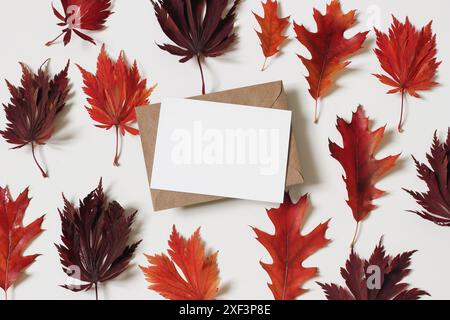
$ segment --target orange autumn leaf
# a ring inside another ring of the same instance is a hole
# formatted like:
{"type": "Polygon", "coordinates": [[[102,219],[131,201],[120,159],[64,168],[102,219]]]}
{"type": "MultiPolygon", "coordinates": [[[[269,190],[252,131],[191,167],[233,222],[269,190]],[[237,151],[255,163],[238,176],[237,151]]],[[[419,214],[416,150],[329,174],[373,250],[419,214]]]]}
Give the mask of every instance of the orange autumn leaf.
{"type": "Polygon", "coordinates": [[[5,297],[7,300],[7,290],[18,281],[24,269],[33,263],[39,254],[24,256],[23,253],[36,236],[37,237],[42,231],[41,227],[44,217],[40,217],[25,227],[23,225],[23,219],[27,208],[31,200],[28,196],[28,188],[18,196],[16,200],[12,199],[8,189],[0,187],[0,286],[5,292],[5,297]]]}
{"type": "Polygon", "coordinates": [[[413,97],[420,98],[418,91],[425,91],[431,89],[438,84],[434,79],[441,62],[437,62],[436,36],[432,31],[432,22],[429,23],[419,31],[411,23],[407,16],[405,23],[401,23],[398,19],[393,16],[393,22],[388,33],[384,33],[376,29],[377,47],[374,51],[377,56],[381,66],[387,75],[383,74],[375,74],[380,82],[393,88],[387,93],[391,94],[400,93],[402,98],[400,120],[398,126],[398,131],[403,132],[403,120],[405,95],[408,94],[413,97]]]}
{"type": "Polygon", "coordinates": [[[272,282],[268,285],[276,300],[292,300],[308,291],[301,286],[306,282],[318,274],[318,268],[314,267],[304,267],[303,263],[306,259],[325,246],[331,241],[324,237],[328,227],[328,222],[321,224],[308,234],[304,236],[300,233],[304,223],[306,212],[308,208],[308,199],[307,195],[303,196],[297,203],[293,204],[287,192],[283,203],[276,209],[271,209],[267,211],[269,217],[275,228],[275,234],[271,235],[256,228],[253,228],[256,234],[258,241],[267,249],[272,259],[272,264],[260,263],[263,268],[268,274],[272,282]]]}
{"type": "Polygon", "coordinates": [[[385,131],[385,126],[373,131],[369,131],[369,118],[365,117],[363,107],[359,106],[356,112],[354,112],[350,123],[339,117],[337,121],[337,128],[342,137],[343,143],[343,148],[329,140],[329,147],[332,157],[336,159],[341,165],[345,172],[344,183],[345,181],[348,193],[348,199],[347,203],[350,208],[357,223],[356,228],[351,247],[355,246],[359,225],[376,207],[372,201],[385,194],[373,185],[394,168],[400,155],[389,156],[379,160],[374,157],[383,139],[385,131]]]}
{"type": "Polygon", "coordinates": [[[311,95],[315,100],[315,122],[318,123],[318,101],[328,93],[335,81],[334,77],[349,65],[351,61],[346,61],[349,57],[361,49],[366,39],[368,32],[359,33],[348,39],[344,37],[344,33],[355,25],[356,21],[356,10],[352,10],[345,14],[342,12],[339,0],[334,0],[327,5],[326,14],[322,15],[317,9],[314,9],[314,19],[317,25],[317,32],[314,33],[306,29],[304,25],[299,25],[294,22],[294,29],[297,36],[297,40],[307,48],[311,55],[311,59],[298,55],[310,74],[306,78],[310,87],[309,91],[311,95]]]}
{"type": "Polygon", "coordinates": [[[152,256],[146,255],[149,265],[148,267],[140,266],[149,284],[149,289],[154,290],[167,299],[176,300],[212,300],[217,296],[219,289],[220,282],[219,277],[219,271],[217,263],[217,252],[209,255],[205,251],[205,247],[200,237],[200,229],[197,229],[195,233],[187,240],[179,234],[175,226],[173,226],[173,230],[168,243],[169,245],[168,255],[162,254],[152,256]],[[181,275],[177,269],[181,270],[181,275]]]}
{"type": "Polygon", "coordinates": [[[277,0],[267,0],[266,3],[262,2],[262,4],[264,11],[264,17],[262,17],[253,12],[254,15],[261,28],[261,32],[256,31],[261,43],[261,45],[265,59],[262,70],[263,72],[266,68],[267,59],[275,55],[279,52],[279,48],[288,37],[282,34],[289,24],[290,17],[280,18],[278,14],[278,4],[277,0]]]}
{"type": "Polygon", "coordinates": [[[149,98],[155,87],[155,86],[148,88],[146,79],[141,79],[136,61],[131,68],[127,65],[124,52],[122,51],[116,63],[109,58],[103,45],[98,58],[97,67],[97,71],[95,75],[85,70],[81,66],[77,65],[81,72],[84,80],[84,91],[88,98],[87,100],[90,106],[86,108],[91,118],[98,123],[95,127],[106,129],[115,128],[116,138],[114,165],[119,166],[119,132],[123,137],[127,131],[130,135],[138,135],[140,132],[131,125],[136,122],[136,107],[149,104],[149,98]]]}

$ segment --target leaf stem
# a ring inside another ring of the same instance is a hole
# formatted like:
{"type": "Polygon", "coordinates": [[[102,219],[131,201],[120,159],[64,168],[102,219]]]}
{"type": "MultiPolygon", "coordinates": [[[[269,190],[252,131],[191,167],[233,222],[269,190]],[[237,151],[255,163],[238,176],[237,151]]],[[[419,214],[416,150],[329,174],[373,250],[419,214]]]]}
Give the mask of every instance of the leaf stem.
{"type": "Polygon", "coordinates": [[[64,35],[65,32],[64,31],[54,39],[50,41],[45,44],[46,46],[50,46],[56,41],[63,35],[64,35]]]}
{"type": "Polygon", "coordinates": [[[266,70],[268,60],[267,56],[264,61],[263,66],[261,70],[262,72],[266,70]]]}
{"type": "Polygon", "coordinates": [[[401,109],[400,120],[398,126],[398,132],[401,133],[404,131],[403,128],[403,121],[404,109],[405,91],[406,90],[402,89],[401,94],[402,95],[401,102],[401,109]]]}
{"type": "Polygon", "coordinates": [[[5,290],[5,301],[9,300],[8,299],[8,295],[7,291],[9,290],[5,290]]]}
{"type": "Polygon", "coordinates": [[[96,301],[100,300],[99,299],[98,294],[98,284],[96,281],[94,284],[95,289],[95,293],[96,301]]]}
{"type": "Polygon", "coordinates": [[[318,115],[318,99],[316,99],[315,102],[315,106],[314,121],[315,124],[318,124],[319,120],[318,115]]]}
{"type": "Polygon", "coordinates": [[[360,222],[357,222],[354,235],[350,246],[351,248],[352,249],[353,249],[356,243],[358,236],[360,224],[360,222]]]}
{"type": "Polygon", "coordinates": [[[119,162],[119,128],[116,124],[115,132],[116,136],[115,145],[115,155],[113,163],[114,166],[118,166],[120,165],[119,162]]]}
{"type": "Polygon", "coordinates": [[[205,87],[205,82],[203,70],[201,62],[200,56],[199,53],[197,56],[197,60],[200,70],[202,82],[202,95],[205,95],[206,92],[205,87]]]}
{"type": "Polygon", "coordinates": [[[33,141],[31,144],[32,151],[32,155],[35,162],[41,172],[43,177],[46,178],[48,178],[48,176],[47,174],[43,169],[37,160],[35,153],[35,146],[33,141]]]}

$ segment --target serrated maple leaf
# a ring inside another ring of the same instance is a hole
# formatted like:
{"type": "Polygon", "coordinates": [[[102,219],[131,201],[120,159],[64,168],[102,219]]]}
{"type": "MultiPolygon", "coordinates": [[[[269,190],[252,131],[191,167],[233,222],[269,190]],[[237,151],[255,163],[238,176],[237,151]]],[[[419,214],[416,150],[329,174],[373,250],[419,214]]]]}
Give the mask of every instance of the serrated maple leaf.
{"type": "Polygon", "coordinates": [[[432,21],[418,32],[407,17],[405,23],[400,23],[393,15],[393,22],[388,35],[376,29],[375,28],[378,48],[374,50],[382,68],[389,76],[378,74],[374,75],[384,84],[394,88],[387,93],[391,94],[400,92],[402,97],[400,121],[399,120],[398,131],[402,133],[405,94],[407,93],[414,97],[420,97],[417,91],[429,90],[438,83],[434,81],[438,67],[441,63],[436,61],[436,36],[432,32],[432,21]]]}
{"type": "Polygon", "coordinates": [[[207,254],[205,251],[205,247],[200,237],[200,229],[197,229],[195,233],[187,240],[179,234],[175,226],[174,226],[170,237],[168,255],[164,254],[160,254],[152,256],[146,254],[149,266],[140,266],[149,284],[149,289],[154,290],[166,299],[177,300],[212,300],[217,296],[220,284],[219,273],[217,262],[217,253],[207,254]]]}
{"type": "Polygon", "coordinates": [[[261,33],[255,30],[261,42],[261,46],[265,57],[264,64],[262,68],[263,72],[266,68],[267,59],[277,54],[281,45],[285,42],[288,37],[282,34],[289,24],[290,16],[282,18],[278,15],[278,0],[267,0],[266,3],[262,2],[264,13],[264,17],[262,17],[253,12],[254,15],[261,28],[261,33]]]}
{"type": "Polygon", "coordinates": [[[21,86],[15,87],[8,81],[6,81],[11,97],[10,103],[3,105],[5,110],[7,121],[6,129],[0,132],[4,139],[10,144],[17,145],[12,149],[18,149],[31,144],[32,155],[35,162],[44,177],[49,177],[37,160],[35,153],[35,149],[36,145],[44,145],[52,137],[55,127],[55,121],[58,115],[66,105],[66,100],[69,93],[69,84],[68,75],[69,61],[64,69],[52,79],[51,79],[47,71],[41,67],[35,75],[21,62],[22,72],[21,86]]]}
{"type": "Polygon", "coordinates": [[[349,124],[343,119],[338,117],[337,122],[337,128],[343,139],[343,148],[329,140],[329,147],[332,157],[336,159],[342,166],[345,172],[344,183],[345,181],[348,193],[348,198],[347,203],[352,210],[353,216],[357,223],[355,234],[351,246],[354,247],[360,223],[377,207],[373,204],[373,200],[382,196],[384,192],[376,188],[374,184],[395,167],[397,161],[400,155],[389,156],[380,160],[375,159],[375,154],[384,136],[385,127],[382,127],[372,132],[369,129],[369,118],[365,117],[363,107],[359,106],[357,110],[352,116],[352,120],[349,124]]]}
{"type": "Polygon", "coordinates": [[[79,208],[75,208],[63,195],[65,209],[59,210],[62,226],[62,244],[56,245],[64,271],[68,277],[82,282],[78,285],[64,285],[63,287],[74,292],[87,291],[94,287],[98,300],[98,284],[115,278],[127,269],[134,253],[141,240],[132,244],[128,244],[136,212],[127,216],[125,210],[118,202],[114,201],[108,203],[102,187],[101,179],[98,187],[79,203],[79,208]]]}
{"type": "Polygon", "coordinates": [[[107,18],[112,14],[111,9],[111,0],[61,0],[61,4],[63,9],[63,15],[52,5],[53,13],[60,21],[57,25],[64,28],[61,34],[54,39],[46,43],[46,46],[50,46],[62,36],[64,35],[63,41],[65,46],[71,41],[72,36],[72,32],[84,40],[96,45],[95,40],[80,30],[82,31],[95,31],[102,30],[105,26],[107,18]]]}
{"type": "Polygon", "coordinates": [[[347,289],[336,284],[326,284],[318,283],[324,291],[328,300],[417,300],[425,295],[429,295],[427,292],[416,288],[409,289],[409,284],[402,282],[401,281],[410,274],[411,257],[417,251],[412,251],[399,254],[393,258],[387,255],[382,240],[376,247],[369,260],[363,260],[352,250],[349,259],[347,260],[345,268],[341,268],[341,274],[346,283],[347,289]]]}
{"type": "Polygon", "coordinates": [[[418,177],[426,183],[429,191],[422,193],[403,189],[407,192],[416,200],[418,204],[422,206],[424,210],[420,211],[410,211],[425,219],[435,223],[441,226],[450,226],[450,181],[448,177],[450,172],[449,167],[450,145],[450,130],[449,128],[447,139],[445,143],[440,142],[435,132],[431,153],[427,157],[430,167],[420,162],[413,157],[417,167],[418,177]]]}
{"type": "Polygon", "coordinates": [[[127,131],[130,135],[138,135],[139,131],[131,126],[136,120],[136,115],[135,108],[141,106],[149,104],[149,98],[156,85],[147,89],[147,79],[141,79],[136,60],[131,68],[127,65],[124,52],[121,52],[117,61],[115,62],[108,58],[104,44],[98,57],[97,70],[95,75],[85,70],[81,66],[77,65],[82,74],[84,82],[83,90],[88,97],[87,100],[90,106],[86,108],[91,118],[98,123],[96,127],[109,130],[114,126],[116,132],[114,165],[119,166],[119,130],[123,137],[127,131]]]}
{"type": "Polygon", "coordinates": [[[23,271],[35,261],[39,254],[36,254],[24,256],[23,253],[30,244],[42,231],[41,226],[45,216],[43,216],[37,219],[25,227],[23,225],[23,219],[31,199],[28,196],[28,188],[18,196],[16,200],[12,199],[8,189],[0,187],[0,287],[5,291],[5,299],[7,299],[7,290],[18,281],[23,271]]]}
{"type": "Polygon", "coordinates": [[[326,14],[322,15],[317,9],[314,9],[314,19],[317,25],[317,32],[315,33],[308,31],[305,26],[294,23],[294,29],[297,36],[297,40],[307,48],[311,55],[311,59],[298,55],[310,74],[306,78],[310,87],[309,91],[311,95],[315,100],[315,122],[318,123],[318,103],[319,99],[326,95],[333,85],[335,76],[350,64],[350,61],[344,61],[361,49],[366,39],[368,32],[359,33],[348,39],[344,37],[344,33],[356,24],[356,9],[345,14],[342,12],[339,0],[334,0],[327,5],[326,14]]]}
{"type": "Polygon", "coordinates": [[[226,14],[225,13],[229,0],[201,0],[197,1],[185,0],[151,0],[154,8],[157,19],[163,31],[166,35],[175,45],[169,44],[157,45],[163,50],[177,56],[181,56],[180,62],[184,63],[195,57],[200,70],[202,82],[202,94],[206,93],[204,75],[201,61],[206,57],[215,57],[223,55],[236,38],[234,31],[234,27],[237,7],[241,0],[232,0],[233,4],[226,14]]]}
{"type": "Polygon", "coordinates": [[[306,235],[301,235],[300,232],[303,226],[308,205],[308,198],[305,194],[296,204],[293,204],[288,193],[286,193],[283,204],[281,204],[279,208],[267,210],[267,213],[275,228],[275,234],[271,235],[256,228],[253,228],[258,240],[268,251],[272,259],[272,264],[260,262],[261,265],[268,274],[272,282],[268,285],[276,300],[293,300],[308,290],[301,287],[305,282],[317,275],[319,269],[315,267],[303,267],[303,261],[328,244],[331,241],[325,238],[325,234],[327,230],[329,221],[316,227],[313,231],[306,235]]]}

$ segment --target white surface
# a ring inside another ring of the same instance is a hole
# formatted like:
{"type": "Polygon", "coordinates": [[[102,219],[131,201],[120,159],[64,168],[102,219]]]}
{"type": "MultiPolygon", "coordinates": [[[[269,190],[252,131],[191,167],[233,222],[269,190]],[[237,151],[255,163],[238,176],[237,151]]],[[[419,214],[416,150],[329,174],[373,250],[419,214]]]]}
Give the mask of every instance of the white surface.
{"type": "MultiPolygon", "coordinates": [[[[293,123],[299,147],[306,183],[292,191],[296,201],[300,193],[310,193],[312,206],[304,230],[309,231],[319,223],[332,218],[328,235],[334,242],[304,262],[308,266],[320,266],[320,275],[315,281],[344,283],[338,271],[349,255],[349,246],[355,225],[351,212],[345,203],[346,195],[340,164],[329,156],[328,138],[340,142],[340,136],[335,128],[336,114],[349,119],[358,104],[363,103],[376,128],[387,123],[387,136],[380,156],[403,152],[399,168],[377,185],[388,194],[375,202],[379,206],[364,223],[356,250],[367,257],[383,234],[389,254],[414,249],[420,250],[413,257],[412,272],[407,281],[430,292],[435,299],[450,299],[448,284],[450,229],[433,225],[405,211],[419,207],[401,188],[424,190],[424,184],[418,180],[410,155],[415,154],[419,160],[425,160],[435,129],[443,138],[449,125],[450,43],[448,39],[450,2],[446,0],[410,1],[375,0],[343,1],[344,10],[359,8],[361,23],[349,33],[365,30],[372,21],[379,21],[382,30],[387,30],[393,14],[403,20],[407,13],[414,24],[421,26],[434,19],[433,28],[438,37],[438,58],[445,61],[440,68],[438,80],[442,85],[425,94],[423,99],[408,99],[408,110],[404,135],[394,132],[399,116],[400,97],[385,94],[388,89],[370,74],[381,71],[376,58],[371,51],[374,46],[374,35],[371,31],[364,53],[354,57],[350,68],[338,81],[338,87],[321,103],[322,111],[319,125],[313,125],[313,102],[307,91],[306,71],[294,53],[306,54],[306,49],[293,39],[293,30],[289,29],[290,40],[279,57],[271,61],[267,72],[260,73],[263,58],[255,30],[256,23],[251,10],[261,12],[259,0],[244,1],[238,12],[239,41],[234,50],[223,57],[207,60],[206,77],[208,92],[283,79],[294,112],[293,123]]],[[[94,127],[84,107],[86,102],[80,73],[73,64],[69,70],[74,93],[68,111],[59,123],[61,129],[39,155],[45,157],[51,176],[48,180],[42,179],[32,160],[30,150],[7,150],[11,146],[0,140],[0,184],[9,186],[14,197],[27,186],[31,187],[32,201],[26,216],[28,223],[45,212],[45,232],[29,248],[28,253],[38,252],[43,254],[27,271],[28,276],[9,296],[18,299],[92,299],[95,293],[73,293],[60,287],[65,281],[53,243],[60,241],[60,223],[56,208],[63,206],[61,191],[72,201],[76,201],[95,188],[101,175],[109,195],[127,208],[139,210],[135,237],[144,239],[128,272],[101,288],[101,297],[109,299],[160,299],[159,295],[149,290],[137,265],[145,263],[144,252],[150,254],[165,251],[172,224],[176,224],[182,234],[189,235],[199,226],[209,249],[218,251],[222,283],[226,290],[219,298],[271,299],[272,295],[266,284],[269,278],[259,264],[259,260],[270,261],[267,252],[255,239],[249,225],[268,231],[273,229],[262,205],[247,201],[231,200],[189,209],[179,209],[157,214],[153,213],[139,138],[126,136],[120,169],[112,166],[114,151],[114,134],[94,127]]],[[[49,0],[2,1],[0,14],[1,76],[16,84],[21,76],[18,61],[24,61],[35,69],[51,56],[51,71],[59,71],[68,59],[94,72],[101,42],[106,42],[108,54],[116,58],[123,48],[130,60],[137,59],[139,68],[150,84],[157,82],[159,86],[151,99],[155,103],[162,97],[173,96],[183,97],[199,94],[201,87],[199,72],[195,61],[179,64],[176,58],[160,50],[155,44],[167,40],[156,21],[149,0],[117,0],[107,29],[94,35],[100,45],[94,46],[76,39],[67,47],[56,45],[48,48],[43,45],[59,33],[49,0]]],[[[326,1],[292,1],[282,1],[282,12],[314,29],[312,10],[316,6],[323,12],[326,1]]],[[[302,299],[324,299],[324,294],[313,280],[304,286],[311,289],[302,299]]],[[[0,101],[7,102],[9,98],[5,85],[0,85],[0,101]]],[[[5,118],[1,111],[0,128],[4,127],[5,118]]]]}
{"type": "Polygon", "coordinates": [[[154,158],[151,185],[152,189],[192,193],[238,199],[270,202],[278,205],[283,202],[285,187],[287,163],[291,131],[291,111],[199,101],[184,99],[166,99],[162,100],[154,158]]]}

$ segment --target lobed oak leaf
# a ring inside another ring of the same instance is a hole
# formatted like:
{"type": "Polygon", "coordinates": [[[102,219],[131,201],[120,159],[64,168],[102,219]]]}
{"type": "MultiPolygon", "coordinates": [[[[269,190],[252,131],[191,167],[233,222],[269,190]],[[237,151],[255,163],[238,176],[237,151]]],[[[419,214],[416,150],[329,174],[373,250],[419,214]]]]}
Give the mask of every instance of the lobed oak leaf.
{"type": "Polygon", "coordinates": [[[402,133],[405,94],[407,93],[411,96],[419,98],[418,91],[429,90],[437,84],[434,80],[439,66],[442,62],[437,62],[436,36],[432,32],[432,21],[419,31],[412,24],[407,16],[405,23],[401,23],[393,15],[393,21],[388,35],[376,29],[377,47],[374,51],[376,54],[382,68],[388,75],[374,74],[383,84],[393,87],[388,94],[401,93],[402,99],[400,120],[398,126],[398,131],[402,133]]]}
{"type": "Polygon", "coordinates": [[[268,285],[276,300],[293,300],[307,291],[302,286],[305,282],[317,275],[319,269],[315,267],[303,267],[303,261],[325,246],[331,241],[324,237],[328,227],[329,221],[316,227],[313,231],[306,235],[301,235],[300,232],[303,226],[308,205],[308,199],[306,195],[302,197],[296,204],[292,203],[288,193],[286,193],[284,201],[279,208],[267,210],[267,213],[275,228],[275,234],[271,235],[256,228],[253,228],[258,240],[268,251],[272,259],[272,264],[260,262],[261,265],[268,274],[272,282],[268,285]]]}
{"type": "Polygon", "coordinates": [[[56,245],[63,269],[69,278],[80,277],[74,280],[82,281],[80,285],[63,285],[62,287],[75,292],[87,291],[94,287],[97,301],[98,299],[98,285],[115,278],[124,272],[128,267],[134,253],[141,241],[128,245],[136,212],[131,215],[127,216],[124,209],[118,202],[114,201],[108,203],[100,180],[99,186],[80,202],[79,208],[75,208],[64,196],[64,209],[59,211],[62,227],[61,244],[56,245]]]}
{"type": "Polygon", "coordinates": [[[279,17],[278,12],[278,0],[267,0],[266,3],[262,2],[264,13],[264,17],[262,17],[253,12],[254,15],[261,28],[261,32],[256,31],[257,34],[261,42],[261,46],[265,57],[264,64],[262,68],[263,72],[266,68],[267,59],[278,54],[280,46],[289,38],[283,34],[283,33],[289,24],[290,17],[279,17]]]}
{"type": "Polygon", "coordinates": [[[44,217],[40,217],[25,227],[23,225],[23,219],[31,199],[28,196],[28,189],[26,189],[14,200],[12,199],[8,189],[0,187],[0,287],[5,291],[5,299],[8,299],[7,292],[10,287],[16,284],[24,270],[33,263],[40,254],[36,254],[24,256],[24,252],[33,240],[43,231],[41,227],[44,217]]]}
{"type": "Polygon", "coordinates": [[[69,92],[69,84],[68,75],[69,61],[65,68],[51,80],[47,71],[40,67],[37,74],[33,73],[21,62],[22,72],[21,86],[17,87],[6,81],[11,97],[10,103],[3,105],[5,110],[7,121],[6,129],[0,132],[4,139],[10,144],[17,145],[12,149],[18,149],[28,145],[32,146],[31,147],[33,159],[44,177],[49,177],[37,160],[35,150],[36,145],[44,145],[52,137],[55,126],[55,121],[59,113],[64,109],[69,92]]]}
{"type": "Polygon", "coordinates": [[[306,78],[310,87],[309,91],[311,95],[315,100],[315,123],[318,123],[318,101],[328,93],[334,83],[334,79],[337,74],[348,66],[350,63],[347,59],[361,49],[366,39],[368,32],[359,33],[348,39],[344,37],[344,33],[356,24],[356,9],[344,14],[341,9],[341,5],[339,0],[333,0],[327,5],[326,14],[322,15],[317,9],[314,9],[314,18],[317,25],[317,32],[314,33],[306,29],[305,25],[299,25],[294,22],[294,29],[297,36],[297,40],[307,48],[311,55],[311,59],[298,55],[310,74],[306,78]]]}
{"type": "Polygon", "coordinates": [[[166,35],[176,45],[170,44],[157,45],[162,49],[173,55],[182,57],[179,62],[184,63],[194,58],[196,58],[201,74],[202,84],[202,94],[206,93],[204,75],[201,60],[207,57],[215,57],[223,55],[228,48],[235,42],[236,38],[234,31],[234,27],[236,15],[236,10],[241,0],[232,0],[232,7],[225,13],[228,6],[229,0],[200,0],[196,1],[186,0],[151,0],[154,8],[157,19],[163,31],[166,35]]]}
{"type": "Polygon", "coordinates": [[[318,283],[322,288],[325,293],[328,300],[417,300],[425,295],[429,295],[427,292],[416,288],[409,289],[409,284],[402,282],[401,281],[410,274],[411,257],[416,251],[405,252],[393,257],[387,256],[382,240],[380,242],[372,254],[369,260],[363,260],[352,250],[349,258],[346,263],[345,268],[341,268],[341,274],[345,282],[347,287],[345,288],[336,284],[328,284],[318,283]]]}
{"type": "Polygon", "coordinates": [[[219,291],[220,282],[217,261],[217,252],[212,254],[206,254],[204,245],[200,237],[200,228],[187,240],[179,234],[175,226],[174,226],[168,243],[169,247],[168,255],[162,254],[151,256],[146,254],[149,266],[140,266],[149,284],[149,289],[156,291],[166,299],[177,300],[211,300],[215,298],[219,291]]]}
{"type": "Polygon", "coordinates": [[[111,0],[61,0],[61,4],[63,9],[63,15],[52,5],[53,13],[60,21],[57,25],[64,28],[61,34],[54,39],[46,43],[46,47],[55,43],[60,37],[64,35],[63,42],[65,46],[71,41],[72,36],[72,32],[80,38],[93,44],[96,44],[93,38],[87,35],[84,31],[95,31],[102,30],[105,26],[106,21],[111,14],[111,0]]]}
{"type": "Polygon", "coordinates": [[[112,61],[108,56],[104,44],[98,57],[97,70],[95,75],[87,71],[79,65],[77,65],[82,74],[84,82],[84,92],[88,96],[87,100],[90,106],[86,108],[91,118],[98,123],[96,127],[109,130],[114,127],[116,135],[115,148],[115,154],[113,164],[119,167],[119,132],[124,137],[126,132],[132,135],[138,135],[139,131],[131,126],[136,122],[136,107],[149,104],[149,98],[151,94],[156,86],[147,88],[147,80],[141,78],[136,61],[131,68],[127,65],[123,51],[116,62],[112,61]]]}
{"type": "Polygon", "coordinates": [[[382,196],[384,192],[376,188],[374,184],[395,167],[397,161],[400,155],[389,156],[380,160],[375,159],[375,154],[384,136],[385,127],[381,127],[373,132],[369,130],[369,118],[365,117],[363,107],[359,106],[356,112],[353,115],[352,120],[349,124],[343,119],[338,117],[337,124],[337,128],[343,139],[343,148],[329,140],[329,147],[332,157],[336,159],[341,165],[345,172],[344,183],[345,181],[348,193],[347,204],[351,209],[357,224],[354,237],[351,246],[355,245],[360,223],[376,208],[372,201],[382,196]]]}
{"type": "Polygon", "coordinates": [[[450,143],[450,130],[449,128],[446,143],[441,143],[435,133],[433,142],[430,154],[426,154],[430,166],[421,163],[413,157],[417,167],[418,177],[426,183],[428,191],[423,193],[403,189],[412,196],[423,209],[422,211],[410,211],[429,221],[441,226],[450,226],[450,180],[448,179],[450,171],[449,169],[450,143]]]}

